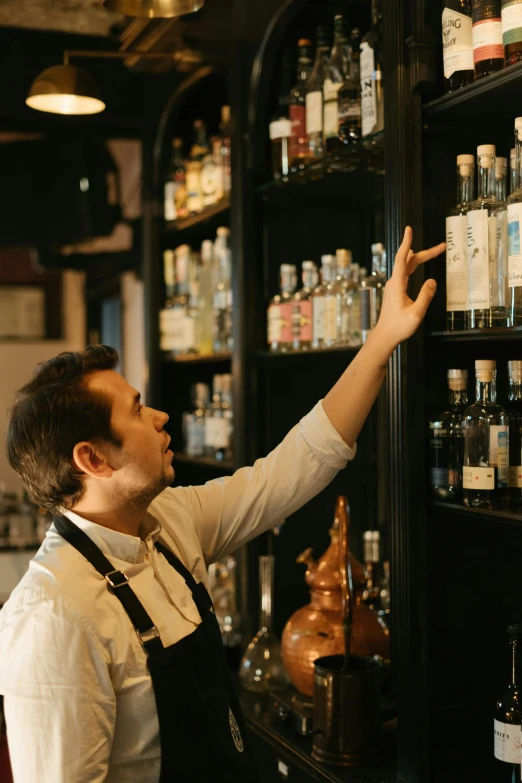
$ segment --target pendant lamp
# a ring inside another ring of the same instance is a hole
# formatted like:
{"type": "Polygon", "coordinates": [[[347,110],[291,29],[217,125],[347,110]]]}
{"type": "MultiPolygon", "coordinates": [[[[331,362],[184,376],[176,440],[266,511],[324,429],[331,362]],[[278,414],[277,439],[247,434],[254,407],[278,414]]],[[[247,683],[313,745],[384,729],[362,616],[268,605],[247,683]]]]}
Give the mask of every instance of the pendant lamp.
{"type": "Polygon", "coordinates": [[[102,100],[95,82],[88,72],[65,62],[64,64],[51,67],[42,72],[34,81],[31,86],[25,103],[32,108],[40,111],[65,115],[89,115],[99,113],[105,109],[105,104],[102,100]]]}
{"type": "Polygon", "coordinates": [[[133,17],[162,18],[170,18],[180,16],[198,11],[204,4],[204,0],[104,0],[103,6],[110,11],[133,17]]]}

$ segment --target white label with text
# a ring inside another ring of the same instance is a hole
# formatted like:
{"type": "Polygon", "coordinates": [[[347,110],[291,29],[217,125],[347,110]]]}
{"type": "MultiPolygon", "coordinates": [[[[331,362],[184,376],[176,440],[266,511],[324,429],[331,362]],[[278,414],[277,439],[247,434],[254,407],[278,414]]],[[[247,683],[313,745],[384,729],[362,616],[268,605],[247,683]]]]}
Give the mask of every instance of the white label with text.
{"type": "Polygon", "coordinates": [[[445,78],[449,79],[454,72],[474,69],[473,56],[472,19],[447,7],[443,9],[442,20],[443,50],[444,74],[445,78]]]}
{"type": "Polygon", "coordinates": [[[522,203],[508,204],[508,287],[517,287],[522,286],[522,259],[520,238],[522,221],[522,203]]]}
{"type": "Polygon", "coordinates": [[[446,217],[446,311],[466,311],[468,307],[468,263],[467,240],[467,219],[465,215],[446,217]]]}
{"type": "Polygon", "coordinates": [[[484,467],[465,467],[463,469],[463,489],[472,489],[495,490],[495,471],[493,467],[484,468],[484,467]]]}
{"type": "Polygon", "coordinates": [[[489,255],[488,213],[486,209],[471,210],[467,215],[468,259],[468,309],[488,309],[490,305],[489,255]]]}
{"type": "Polygon", "coordinates": [[[494,757],[501,761],[513,764],[520,764],[522,759],[521,752],[521,725],[507,724],[494,719],[494,757]]]}

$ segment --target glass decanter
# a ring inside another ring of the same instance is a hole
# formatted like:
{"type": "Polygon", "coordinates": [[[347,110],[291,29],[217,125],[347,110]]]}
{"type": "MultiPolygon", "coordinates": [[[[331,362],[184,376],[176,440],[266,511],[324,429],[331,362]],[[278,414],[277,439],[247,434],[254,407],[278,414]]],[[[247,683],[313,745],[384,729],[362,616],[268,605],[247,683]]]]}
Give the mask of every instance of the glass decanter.
{"type": "Polygon", "coordinates": [[[273,593],[274,581],[274,555],[259,557],[259,568],[261,603],[260,612],[260,629],[249,645],[241,661],[239,672],[239,679],[241,684],[246,690],[254,692],[280,691],[286,689],[289,683],[282,661],[280,643],[273,631],[272,626],[273,593]]]}

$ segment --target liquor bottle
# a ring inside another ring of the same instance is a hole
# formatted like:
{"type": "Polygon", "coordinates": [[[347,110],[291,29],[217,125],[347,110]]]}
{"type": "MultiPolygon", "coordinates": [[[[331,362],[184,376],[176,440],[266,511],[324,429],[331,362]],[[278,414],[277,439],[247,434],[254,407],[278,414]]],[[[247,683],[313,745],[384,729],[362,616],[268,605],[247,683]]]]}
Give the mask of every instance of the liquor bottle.
{"type": "Polygon", "coordinates": [[[496,199],[495,160],[495,145],[481,145],[477,151],[479,170],[478,198],[471,203],[467,215],[468,249],[468,300],[467,323],[469,329],[510,326],[510,320],[508,304],[507,213],[506,205],[496,199]]]}
{"type": "Polygon", "coordinates": [[[450,502],[460,502],[462,497],[463,435],[461,426],[463,415],[468,405],[468,370],[450,369],[447,374],[449,393],[449,409],[443,412],[433,420],[429,422],[430,436],[429,442],[430,464],[430,478],[431,494],[435,499],[450,502]]]}
{"type": "Polygon", "coordinates": [[[239,584],[237,560],[233,554],[224,556],[218,561],[211,564],[208,569],[210,592],[214,606],[216,619],[218,622],[227,661],[232,670],[237,672],[243,651],[240,632],[242,620],[238,607],[239,584]]]}
{"type": "Polygon", "coordinates": [[[222,442],[216,450],[216,459],[221,460],[230,460],[233,456],[232,444],[233,432],[233,415],[232,392],[232,378],[231,374],[225,374],[221,376],[221,404],[222,416],[225,423],[222,442]]]}
{"type": "Polygon", "coordinates": [[[184,353],[194,353],[199,351],[199,345],[197,340],[198,324],[199,282],[199,273],[200,269],[199,256],[189,248],[188,259],[188,288],[187,295],[188,299],[183,321],[184,349],[184,353]]]}
{"type": "Polygon", "coordinates": [[[506,690],[496,704],[494,715],[494,745],[495,767],[493,780],[500,782],[513,783],[521,783],[521,749],[522,697],[521,687],[522,667],[521,655],[522,649],[522,625],[516,624],[508,627],[507,632],[510,642],[511,654],[509,683],[506,690]]]}
{"type": "Polygon", "coordinates": [[[466,506],[496,510],[506,508],[508,500],[509,464],[509,444],[508,417],[503,407],[496,402],[496,361],[478,359],[475,363],[476,389],[476,402],[466,409],[462,426],[464,438],[463,483],[463,499],[466,506]]]}
{"type": "Polygon", "coordinates": [[[506,202],[507,196],[507,159],[503,157],[496,157],[495,169],[496,189],[496,197],[501,202],[506,202]]]}
{"type": "Polygon", "coordinates": [[[512,148],[510,151],[510,184],[509,195],[515,192],[518,186],[518,171],[516,163],[516,148],[512,148]]]}
{"type": "Polygon", "coordinates": [[[275,180],[286,180],[290,172],[290,158],[291,126],[291,121],[285,118],[281,118],[271,122],[269,126],[269,134],[271,145],[271,155],[272,173],[275,180]]]}
{"type": "Polygon", "coordinates": [[[197,325],[196,329],[199,352],[203,355],[212,355],[213,347],[213,299],[214,295],[213,274],[213,264],[214,248],[213,243],[209,240],[204,240],[201,247],[201,263],[199,274],[198,308],[197,325]]]}
{"type": "Polygon", "coordinates": [[[173,145],[173,152],[169,168],[168,178],[165,184],[164,220],[169,221],[186,217],[188,213],[186,205],[186,197],[185,168],[183,160],[183,142],[181,138],[174,138],[172,143],[173,145]]]}
{"type": "Polygon", "coordinates": [[[193,457],[205,455],[205,422],[208,410],[210,394],[209,386],[204,383],[197,383],[192,386],[191,394],[193,402],[193,411],[189,413],[185,413],[183,417],[183,428],[186,454],[193,457]]]}
{"type": "Polygon", "coordinates": [[[350,309],[350,339],[349,344],[352,348],[362,345],[361,320],[360,285],[360,268],[359,264],[355,263],[350,266],[350,278],[352,286],[347,296],[348,301],[348,305],[350,309]]]}
{"type": "Polygon", "coordinates": [[[382,17],[380,7],[380,0],[372,0],[372,24],[370,29],[363,38],[361,43],[360,66],[361,86],[362,138],[384,130],[384,106],[382,46],[381,27],[382,17]]]}
{"type": "Polygon", "coordinates": [[[470,205],[474,199],[474,155],[458,155],[457,160],[458,189],[457,204],[446,219],[446,324],[448,330],[457,330],[464,329],[466,325],[466,313],[468,309],[468,258],[467,213],[470,205]]]}
{"type": "Polygon", "coordinates": [[[317,349],[334,346],[337,342],[338,334],[337,330],[339,301],[335,260],[334,255],[326,254],[321,257],[321,284],[316,287],[312,294],[312,307],[313,329],[312,348],[317,349]]]}
{"type": "Polygon", "coordinates": [[[203,207],[211,206],[219,201],[223,196],[223,178],[221,162],[221,139],[216,137],[211,137],[211,149],[203,158],[201,166],[201,189],[202,193],[203,207]]]}
{"type": "Polygon", "coordinates": [[[309,350],[312,346],[312,291],[317,287],[318,281],[318,273],[316,265],[313,261],[304,261],[302,264],[302,279],[303,287],[294,294],[292,301],[292,346],[294,350],[309,350]]]}
{"type": "Polygon", "coordinates": [[[340,301],[338,305],[338,343],[341,345],[350,345],[353,338],[352,327],[353,329],[353,312],[354,298],[358,296],[357,285],[353,282],[351,272],[352,266],[352,254],[350,250],[346,249],[336,249],[337,274],[338,286],[340,301]]]}
{"type": "Polygon", "coordinates": [[[217,236],[214,248],[216,282],[214,294],[214,338],[213,347],[215,352],[227,352],[232,350],[233,343],[232,334],[232,316],[233,298],[231,284],[231,252],[228,244],[230,231],[227,227],[218,227],[217,236]]]}
{"type": "Polygon", "coordinates": [[[308,152],[309,158],[321,158],[324,154],[323,129],[323,90],[330,49],[330,28],[320,25],[317,30],[317,44],[315,60],[311,71],[305,85],[306,93],[306,129],[309,147],[308,152]]]}
{"type": "Polygon", "coordinates": [[[268,335],[268,343],[271,350],[276,351],[289,351],[293,345],[293,315],[292,311],[293,293],[297,284],[296,269],[295,265],[283,264],[280,267],[280,293],[273,297],[269,304],[267,321],[268,335]]]}
{"type": "Polygon", "coordinates": [[[520,168],[522,157],[522,117],[515,119],[515,164],[514,162],[516,188],[507,199],[508,231],[508,285],[510,316],[510,323],[513,327],[522,325],[522,254],[521,249],[522,203],[522,181],[520,175],[520,168]]]}
{"type": "Polygon", "coordinates": [[[217,452],[223,448],[223,443],[226,447],[227,437],[227,424],[223,416],[222,401],[222,387],[223,389],[222,375],[218,374],[213,376],[212,385],[212,400],[205,421],[205,451],[207,456],[216,459],[217,452]]]}
{"type": "Polygon", "coordinates": [[[341,144],[339,137],[338,108],[338,93],[349,73],[350,57],[344,19],[342,15],[335,15],[334,20],[334,42],[326,69],[323,91],[323,133],[325,149],[327,153],[339,148],[341,144]]]}
{"type": "Polygon", "coordinates": [[[445,92],[450,93],[473,82],[474,74],[471,0],[445,0],[442,18],[443,59],[444,67],[445,92]]]}
{"type": "Polygon", "coordinates": [[[384,290],[387,281],[386,268],[386,253],[382,243],[376,243],[371,245],[372,255],[372,271],[371,275],[365,278],[362,283],[362,287],[370,289],[369,299],[370,315],[370,329],[374,328],[379,318],[384,290]]]}
{"type": "Polygon", "coordinates": [[[509,391],[509,404],[505,407],[509,420],[509,463],[510,467],[509,484],[509,503],[512,510],[522,511],[522,361],[518,360],[508,361],[509,391]]]}
{"type": "Polygon", "coordinates": [[[305,85],[312,68],[312,45],[309,39],[299,39],[298,44],[297,84],[291,89],[289,97],[289,116],[291,123],[291,134],[289,146],[290,169],[295,172],[304,167],[309,154],[308,139],[306,131],[306,90],[305,85]]]}
{"type": "Polygon", "coordinates": [[[221,107],[221,122],[220,126],[221,136],[221,162],[223,174],[223,191],[225,196],[229,195],[231,191],[231,118],[229,105],[225,105],[221,107]]]}
{"type": "Polygon", "coordinates": [[[175,327],[172,316],[172,308],[175,289],[175,275],[174,250],[168,249],[163,252],[163,269],[166,297],[164,308],[159,312],[160,350],[167,351],[173,350],[172,346],[175,327]]]}
{"type": "Polygon", "coordinates": [[[500,0],[472,0],[473,49],[475,80],[496,72],[502,69],[504,64],[504,51],[502,37],[502,24],[500,8],[500,0]]]}
{"type": "Polygon", "coordinates": [[[176,281],[176,294],[173,300],[173,312],[175,321],[177,325],[177,335],[178,335],[176,352],[183,354],[188,352],[191,346],[192,340],[192,334],[189,311],[191,300],[190,282],[191,264],[191,249],[189,245],[184,244],[177,247],[175,251],[176,281]]]}
{"type": "Polygon", "coordinates": [[[366,586],[362,596],[362,601],[373,610],[379,612],[381,608],[380,599],[381,566],[380,557],[380,535],[379,531],[368,530],[363,533],[363,544],[365,568],[365,574],[366,586]]]}
{"type": "Polygon", "coordinates": [[[360,68],[360,31],[355,27],[351,32],[350,40],[351,54],[348,73],[338,93],[338,133],[341,144],[346,145],[352,144],[360,140],[361,136],[361,91],[360,68]]]}
{"type": "Polygon", "coordinates": [[[506,67],[522,60],[522,9],[516,0],[501,0],[502,35],[504,51],[504,63],[506,67]]]}
{"type": "Polygon", "coordinates": [[[201,177],[202,166],[202,162],[206,155],[210,152],[205,123],[201,120],[195,120],[193,125],[194,129],[194,142],[191,148],[190,159],[186,165],[187,208],[189,213],[194,214],[201,212],[203,208],[203,197],[201,177]]]}

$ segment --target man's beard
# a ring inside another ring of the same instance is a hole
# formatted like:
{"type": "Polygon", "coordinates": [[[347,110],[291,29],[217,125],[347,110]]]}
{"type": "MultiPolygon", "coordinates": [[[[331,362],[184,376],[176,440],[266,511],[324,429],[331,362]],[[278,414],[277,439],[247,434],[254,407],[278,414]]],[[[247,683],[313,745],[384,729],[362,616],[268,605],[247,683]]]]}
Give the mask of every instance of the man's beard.
{"type": "Polygon", "coordinates": [[[169,471],[172,475],[168,474],[163,464],[161,474],[158,476],[149,484],[136,485],[131,492],[128,488],[125,492],[125,498],[122,497],[127,508],[134,511],[146,510],[150,504],[161,492],[172,484],[174,476],[173,468],[169,471]]]}

